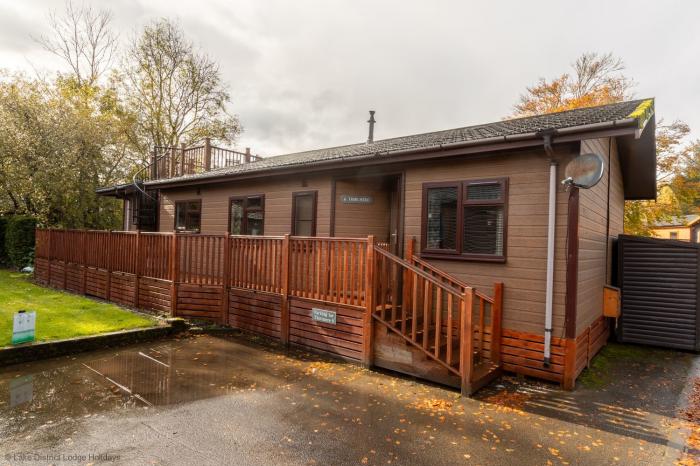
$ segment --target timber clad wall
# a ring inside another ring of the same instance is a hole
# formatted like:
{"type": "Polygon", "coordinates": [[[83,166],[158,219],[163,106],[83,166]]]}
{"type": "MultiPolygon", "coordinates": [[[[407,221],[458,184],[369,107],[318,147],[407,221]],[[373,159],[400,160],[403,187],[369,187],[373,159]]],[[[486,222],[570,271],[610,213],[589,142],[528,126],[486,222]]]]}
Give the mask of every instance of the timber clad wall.
{"type": "Polygon", "coordinates": [[[389,221],[390,215],[389,188],[383,185],[381,177],[350,180],[338,180],[336,184],[335,235],[341,237],[365,237],[370,234],[375,236],[378,242],[389,242],[389,221]],[[368,195],[373,197],[373,202],[369,204],[344,204],[341,200],[342,195],[368,195]]]}
{"type": "Polygon", "coordinates": [[[654,236],[664,239],[671,239],[671,233],[675,233],[676,236],[673,239],[685,241],[689,241],[698,242],[699,238],[697,232],[693,231],[692,232],[690,227],[677,226],[673,227],[660,227],[653,230],[654,236]]]}
{"type": "Polygon", "coordinates": [[[265,214],[264,225],[265,235],[279,236],[290,233],[292,212],[292,192],[318,190],[317,221],[317,236],[329,236],[330,229],[331,187],[331,176],[318,176],[310,175],[306,177],[268,177],[260,181],[248,181],[201,187],[199,195],[196,188],[164,190],[160,204],[160,220],[159,227],[161,232],[172,232],[174,228],[174,219],[175,201],[202,199],[201,232],[208,234],[222,234],[228,232],[229,210],[229,199],[233,196],[243,196],[259,194],[265,194],[264,206],[265,214]]]}
{"type": "MultiPolygon", "coordinates": [[[[544,320],[548,207],[549,161],[542,151],[496,156],[478,160],[456,160],[450,163],[413,165],[405,169],[405,240],[416,237],[420,246],[422,205],[422,187],[425,182],[451,181],[508,177],[509,187],[507,222],[507,258],[504,264],[485,262],[442,260],[429,260],[437,267],[488,294],[492,294],[491,285],[498,280],[505,284],[503,327],[534,334],[544,334],[544,320]]],[[[554,336],[563,336],[565,293],[567,203],[568,195],[559,184],[557,196],[555,259],[554,336]]],[[[574,154],[560,154],[559,159],[559,180],[566,163],[574,154]]]]}
{"type": "Polygon", "coordinates": [[[544,338],[542,335],[530,334],[507,329],[503,329],[501,348],[502,352],[503,368],[508,371],[536,377],[555,382],[563,382],[566,352],[566,341],[561,338],[553,337],[551,348],[551,363],[549,367],[543,367],[544,338]]]}
{"type": "Polygon", "coordinates": [[[580,189],[579,226],[579,249],[576,335],[581,336],[602,314],[604,284],[610,284],[612,275],[611,267],[614,239],[623,233],[624,211],[624,198],[622,174],[615,141],[605,138],[582,141],[581,153],[598,153],[605,158],[605,171],[602,179],[593,189],[580,189]],[[608,175],[610,179],[610,219],[609,232],[606,236],[606,221],[608,201],[608,175]]]}

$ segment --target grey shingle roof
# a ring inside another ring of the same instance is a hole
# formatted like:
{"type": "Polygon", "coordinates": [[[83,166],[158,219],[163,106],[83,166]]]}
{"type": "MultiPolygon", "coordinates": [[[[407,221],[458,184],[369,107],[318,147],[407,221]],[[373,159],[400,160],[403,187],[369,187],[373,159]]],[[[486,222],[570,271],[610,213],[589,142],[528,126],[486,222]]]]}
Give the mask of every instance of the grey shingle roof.
{"type": "Polygon", "coordinates": [[[222,168],[202,173],[146,183],[152,185],[198,179],[202,179],[262,171],[299,165],[311,165],[324,162],[346,160],[358,160],[370,157],[377,157],[399,151],[426,148],[455,143],[485,140],[492,138],[530,134],[549,129],[562,129],[607,122],[612,122],[627,119],[646,99],[631,101],[548,114],[519,118],[484,124],[381,140],[370,143],[361,143],[301,152],[264,158],[259,161],[222,168]]]}
{"type": "Polygon", "coordinates": [[[684,215],[676,217],[671,218],[670,220],[661,222],[655,225],[657,227],[671,227],[688,226],[700,219],[700,215],[691,214],[689,215],[684,215]]]}

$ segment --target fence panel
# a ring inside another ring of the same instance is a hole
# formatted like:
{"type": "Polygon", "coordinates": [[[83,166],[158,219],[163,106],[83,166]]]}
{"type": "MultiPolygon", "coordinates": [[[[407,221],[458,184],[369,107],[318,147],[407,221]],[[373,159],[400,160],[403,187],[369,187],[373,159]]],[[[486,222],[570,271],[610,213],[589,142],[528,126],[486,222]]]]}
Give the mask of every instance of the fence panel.
{"type": "Polygon", "coordinates": [[[137,254],[138,256],[137,245],[137,234],[132,232],[112,232],[111,235],[109,248],[110,252],[109,262],[111,271],[115,271],[133,274],[136,274],[137,254]]]}
{"type": "Polygon", "coordinates": [[[49,239],[50,231],[46,230],[36,229],[35,248],[35,258],[40,258],[44,259],[49,257],[50,250],[49,239]]]}
{"type": "Polygon", "coordinates": [[[223,285],[224,250],[225,236],[215,235],[178,235],[179,269],[178,282],[190,284],[207,285],[223,285]]]}
{"type": "Polygon", "coordinates": [[[230,281],[228,285],[240,288],[277,293],[281,293],[281,284],[283,237],[243,237],[235,236],[230,238],[230,281]]]}
{"type": "Polygon", "coordinates": [[[363,239],[333,238],[307,238],[295,237],[290,240],[290,267],[289,271],[290,289],[290,294],[297,297],[314,299],[356,306],[365,306],[366,292],[365,288],[367,241],[363,239]]]}
{"type": "Polygon", "coordinates": [[[87,231],[84,238],[82,245],[85,251],[85,261],[84,266],[103,269],[108,269],[109,251],[112,246],[109,240],[110,233],[106,231],[87,231]]]}
{"type": "Polygon", "coordinates": [[[140,259],[139,275],[152,278],[170,280],[171,268],[172,244],[171,235],[165,235],[157,233],[142,233],[140,240],[140,249],[139,253],[140,259]]]}

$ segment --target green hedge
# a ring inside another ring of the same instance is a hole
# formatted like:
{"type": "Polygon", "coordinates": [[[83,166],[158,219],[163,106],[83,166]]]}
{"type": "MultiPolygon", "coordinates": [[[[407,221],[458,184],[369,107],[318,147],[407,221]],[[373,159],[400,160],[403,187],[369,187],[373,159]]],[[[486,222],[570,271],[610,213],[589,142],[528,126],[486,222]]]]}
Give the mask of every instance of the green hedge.
{"type": "Polygon", "coordinates": [[[8,263],[8,259],[5,246],[5,236],[6,228],[8,221],[6,217],[0,216],[0,265],[8,263]]]}
{"type": "Polygon", "coordinates": [[[10,264],[18,268],[22,268],[33,263],[35,237],[36,219],[26,216],[13,216],[8,219],[5,234],[5,248],[10,264]]]}

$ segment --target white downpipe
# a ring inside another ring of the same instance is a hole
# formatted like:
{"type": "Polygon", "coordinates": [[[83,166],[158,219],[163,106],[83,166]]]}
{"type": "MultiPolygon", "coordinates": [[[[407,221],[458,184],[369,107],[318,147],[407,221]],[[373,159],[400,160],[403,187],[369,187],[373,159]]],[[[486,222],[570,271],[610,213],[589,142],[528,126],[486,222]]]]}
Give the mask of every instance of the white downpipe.
{"type": "Polygon", "coordinates": [[[544,340],[544,363],[547,367],[550,362],[550,358],[552,331],[553,303],[553,297],[555,238],[556,204],[557,182],[557,163],[552,159],[550,163],[549,197],[548,208],[547,258],[546,281],[545,323],[544,340]]]}

